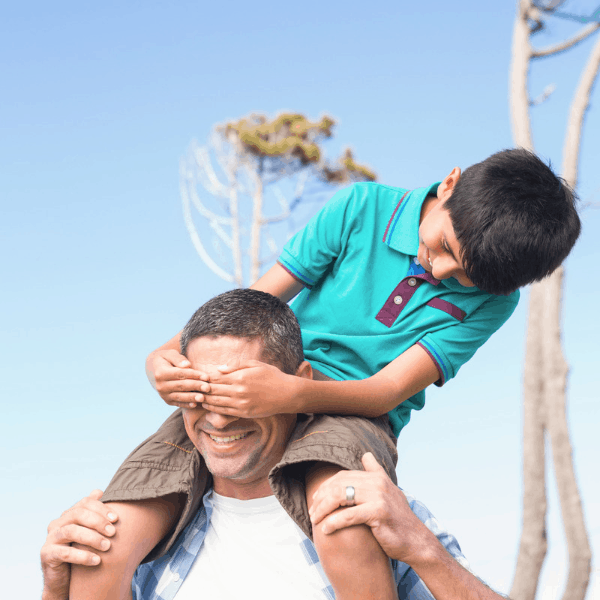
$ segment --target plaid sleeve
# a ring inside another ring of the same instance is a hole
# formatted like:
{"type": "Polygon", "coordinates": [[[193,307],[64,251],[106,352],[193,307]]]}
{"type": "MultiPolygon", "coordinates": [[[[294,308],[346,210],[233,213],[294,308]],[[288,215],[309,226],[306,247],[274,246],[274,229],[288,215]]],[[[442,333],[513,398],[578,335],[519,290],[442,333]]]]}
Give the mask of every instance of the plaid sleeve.
{"type": "Polygon", "coordinates": [[[209,496],[210,492],[204,496],[203,505],[195,517],[181,534],[176,544],[163,556],[156,560],[140,565],[134,575],[132,582],[132,594],[133,600],[172,600],[176,595],[200,550],[207,532],[212,508],[209,496]]]}
{"type": "MultiPolygon", "coordinates": [[[[414,514],[432,531],[451,556],[462,566],[470,571],[470,567],[455,537],[443,528],[426,506],[408,493],[404,492],[409,505],[414,514]]],[[[435,600],[428,588],[411,567],[398,561],[393,561],[399,600],[435,600]]]]}

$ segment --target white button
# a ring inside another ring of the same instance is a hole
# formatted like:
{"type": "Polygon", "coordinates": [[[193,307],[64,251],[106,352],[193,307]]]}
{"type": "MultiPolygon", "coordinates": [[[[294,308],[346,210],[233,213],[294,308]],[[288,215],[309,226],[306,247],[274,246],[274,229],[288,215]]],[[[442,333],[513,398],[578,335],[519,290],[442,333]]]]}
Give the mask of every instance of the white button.
{"type": "Polygon", "coordinates": [[[409,286],[413,287],[415,286],[417,281],[416,278],[412,277],[410,278],[409,278],[407,282],[409,286]]]}
{"type": "Polygon", "coordinates": [[[396,305],[397,305],[401,304],[403,300],[401,296],[395,296],[393,300],[396,305]]]}
{"type": "Polygon", "coordinates": [[[415,264],[420,265],[420,263],[418,259],[418,257],[414,257],[414,259],[413,260],[415,264]]]}
{"type": "Polygon", "coordinates": [[[178,573],[176,573],[173,578],[173,579],[175,582],[179,581],[180,577],[178,573]]]}

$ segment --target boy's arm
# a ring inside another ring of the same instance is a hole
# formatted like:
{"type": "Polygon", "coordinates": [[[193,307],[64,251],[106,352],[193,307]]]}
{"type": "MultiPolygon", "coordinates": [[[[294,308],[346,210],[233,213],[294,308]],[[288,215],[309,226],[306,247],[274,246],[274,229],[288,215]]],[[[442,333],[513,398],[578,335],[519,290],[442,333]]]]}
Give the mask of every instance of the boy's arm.
{"type": "MultiPolygon", "coordinates": [[[[190,368],[190,363],[180,352],[180,332],[162,346],[151,352],[146,361],[146,371],[149,381],[166,403],[173,406],[186,407],[196,403],[198,393],[203,391],[202,381],[206,380],[206,374],[190,368]]],[[[272,294],[287,302],[299,293],[303,289],[304,285],[294,278],[279,264],[275,264],[269,271],[254,284],[252,288],[272,294]]]]}
{"type": "MultiPolygon", "coordinates": [[[[171,528],[179,511],[177,496],[173,495],[155,500],[117,503],[106,503],[119,517],[119,521],[115,525],[116,532],[111,541],[111,548],[103,554],[100,565],[91,567],[76,565],[72,565],[69,600],[104,600],[108,598],[116,600],[132,600],[131,583],[136,569],[145,557],[171,528]]],[[[82,549],[90,550],[84,546],[74,545],[82,549]]]]}
{"type": "Polygon", "coordinates": [[[247,418],[258,418],[281,413],[325,413],[359,415],[372,418],[387,413],[402,402],[438,380],[440,376],[437,367],[426,351],[421,346],[414,345],[372,377],[362,380],[338,381],[319,381],[295,377],[281,372],[278,368],[255,361],[244,361],[221,367],[222,376],[211,375],[210,394],[204,394],[204,406],[215,412],[247,418]]]}

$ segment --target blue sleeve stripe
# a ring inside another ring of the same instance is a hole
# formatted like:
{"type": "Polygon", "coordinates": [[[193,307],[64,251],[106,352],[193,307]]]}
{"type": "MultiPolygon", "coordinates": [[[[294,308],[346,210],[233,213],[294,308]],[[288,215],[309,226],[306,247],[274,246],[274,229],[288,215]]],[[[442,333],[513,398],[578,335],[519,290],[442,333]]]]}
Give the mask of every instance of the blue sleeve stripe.
{"type": "Polygon", "coordinates": [[[437,363],[441,370],[443,375],[443,383],[448,380],[448,372],[446,367],[442,359],[439,354],[431,345],[431,344],[421,339],[418,343],[420,345],[432,356],[437,363]]]}
{"type": "Polygon", "coordinates": [[[307,277],[302,273],[297,270],[299,269],[294,268],[291,264],[280,257],[278,260],[282,267],[289,271],[292,276],[299,278],[302,282],[306,282],[310,286],[314,285],[315,281],[307,277]]]}

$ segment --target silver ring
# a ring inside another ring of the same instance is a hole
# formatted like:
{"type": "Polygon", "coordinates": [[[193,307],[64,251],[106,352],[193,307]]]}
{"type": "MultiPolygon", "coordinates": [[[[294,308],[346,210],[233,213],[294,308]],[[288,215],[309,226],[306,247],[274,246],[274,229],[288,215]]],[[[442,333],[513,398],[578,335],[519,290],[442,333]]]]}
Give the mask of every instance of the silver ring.
{"type": "Polygon", "coordinates": [[[355,488],[352,486],[347,486],[346,489],[346,501],[348,505],[353,505],[355,502],[355,488]]]}

